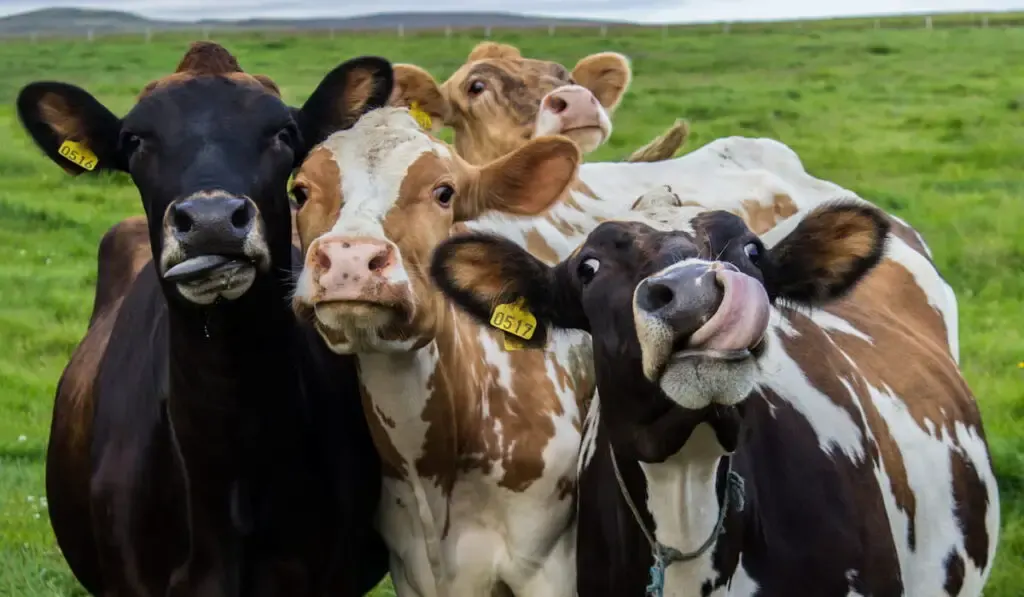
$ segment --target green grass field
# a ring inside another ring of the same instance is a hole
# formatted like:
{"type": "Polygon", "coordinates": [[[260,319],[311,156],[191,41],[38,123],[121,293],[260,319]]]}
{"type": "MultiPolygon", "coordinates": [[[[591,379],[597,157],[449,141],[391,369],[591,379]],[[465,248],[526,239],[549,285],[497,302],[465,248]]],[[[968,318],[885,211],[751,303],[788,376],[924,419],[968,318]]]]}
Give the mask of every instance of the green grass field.
{"type": "MultiPolygon", "coordinates": [[[[767,136],[781,140],[798,152],[811,174],[839,183],[907,220],[925,235],[943,272],[959,293],[962,368],[981,405],[1000,483],[1004,524],[997,563],[986,594],[995,597],[1024,596],[1024,165],[1024,28],[875,30],[866,21],[864,29],[797,27],[734,31],[724,36],[719,28],[670,31],[613,30],[605,40],[595,31],[494,33],[494,38],[518,44],[526,55],[558,60],[570,67],[587,53],[613,49],[631,56],[636,78],[616,115],[612,141],[591,159],[621,159],[680,117],[689,118],[693,131],[687,151],[727,135],[767,136]]],[[[13,111],[17,89],[33,79],[57,79],[83,85],[115,111],[126,110],[143,84],[175,67],[190,38],[161,36],[146,46],[140,38],[0,43],[0,354],[0,596],[83,595],[57,551],[44,507],[44,458],[54,387],[72,349],[82,337],[92,302],[97,242],[106,229],[122,217],[142,211],[135,190],[126,176],[72,180],[31,146],[13,111]]],[[[478,39],[469,37],[369,35],[295,37],[275,34],[216,37],[237,55],[245,70],[271,75],[293,105],[303,101],[325,72],[341,61],[364,53],[422,65],[440,79],[458,67],[478,39]]]]}

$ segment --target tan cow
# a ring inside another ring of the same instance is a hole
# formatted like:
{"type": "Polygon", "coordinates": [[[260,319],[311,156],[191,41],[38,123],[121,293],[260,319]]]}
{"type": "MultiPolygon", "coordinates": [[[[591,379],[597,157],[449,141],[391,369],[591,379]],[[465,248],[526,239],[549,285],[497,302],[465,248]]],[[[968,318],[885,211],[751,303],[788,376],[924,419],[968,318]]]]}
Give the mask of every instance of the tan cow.
{"type": "MultiPolygon", "coordinates": [[[[465,64],[440,86],[423,68],[407,64],[395,64],[395,84],[390,105],[409,108],[427,113],[433,133],[445,125],[453,128],[455,148],[462,157],[475,164],[482,164],[498,158],[518,148],[527,140],[538,136],[562,134],[576,141],[584,153],[592,152],[608,140],[612,130],[610,115],[619,104],[632,79],[631,67],[626,56],[613,52],[597,53],[581,59],[571,72],[556,62],[525,58],[514,46],[483,41],[471,51],[465,64]]],[[[665,133],[632,154],[628,161],[657,161],[670,158],[685,142],[689,130],[686,121],[677,120],[665,133]]]]}

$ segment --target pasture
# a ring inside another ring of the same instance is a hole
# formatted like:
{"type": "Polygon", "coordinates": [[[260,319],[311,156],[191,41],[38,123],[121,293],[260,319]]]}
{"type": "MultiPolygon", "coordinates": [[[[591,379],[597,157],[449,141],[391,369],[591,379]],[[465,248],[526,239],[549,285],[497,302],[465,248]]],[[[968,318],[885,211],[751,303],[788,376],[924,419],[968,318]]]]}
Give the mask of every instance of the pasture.
{"type": "MultiPolygon", "coordinates": [[[[961,365],[982,409],[1001,491],[1003,526],[997,560],[986,596],[1015,597],[1024,594],[1024,207],[1024,70],[1018,57],[1024,52],[1024,28],[968,28],[893,30],[818,28],[806,22],[801,28],[735,29],[727,36],[717,29],[611,31],[605,40],[595,31],[493,32],[493,38],[519,45],[525,55],[557,60],[569,67],[586,54],[612,49],[632,57],[635,79],[616,115],[612,140],[589,159],[620,160],[681,117],[689,119],[693,130],[685,152],[724,135],[768,136],[792,146],[813,175],[834,181],[902,217],[922,232],[960,300],[961,365]]],[[[63,80],[85,87],[115,111],[124,112],[144,83],[173,69],[192,37],[161,34],[145,45],[141,36],[95,40],[8,41],[0,44],[0,386],[0,596],[28,597],[82,595],[55,546],[45,509],[44,460],[54,387],[68,357],[84,332],[93,299],[97,242],[110,225],[142,208],[127,176],[74,180],[43,157],[18,124],[12,104],[19,87],[35,79],[63,80]]],[[[390,33],[345,36],[269,34],[213,36],[235,54],[246,71],[272,76],[289,102],[298,106],[330,67],[362,53],[421,65],[441,80],[459,66],[480,36],[407,35],[401,39],[390,33]]]]}

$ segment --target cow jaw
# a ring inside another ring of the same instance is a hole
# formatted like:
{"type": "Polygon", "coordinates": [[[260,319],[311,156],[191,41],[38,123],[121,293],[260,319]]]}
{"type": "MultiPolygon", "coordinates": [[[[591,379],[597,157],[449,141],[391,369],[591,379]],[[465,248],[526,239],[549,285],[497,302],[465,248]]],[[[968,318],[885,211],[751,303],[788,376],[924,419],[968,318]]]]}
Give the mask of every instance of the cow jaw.
{"type": "Polygon", "coordinates": [[[770,312],[769,300],[761,283],[727,264],[687,259],[641,281],[634,292],[633,309],[637,336],[641,346],[644,376],[657,384],[667,397],[684,408],[696,410],[715,404],[725,406],[737,405],[753,390],[757,366],[755,354],[763,343],[770,312]]]}

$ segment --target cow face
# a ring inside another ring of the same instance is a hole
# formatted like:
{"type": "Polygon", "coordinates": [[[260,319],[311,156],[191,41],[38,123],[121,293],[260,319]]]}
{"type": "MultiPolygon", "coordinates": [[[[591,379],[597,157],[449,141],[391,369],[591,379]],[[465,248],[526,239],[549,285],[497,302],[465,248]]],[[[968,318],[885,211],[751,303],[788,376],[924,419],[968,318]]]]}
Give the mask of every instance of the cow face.
{"type": "Polygon", "coordinates": [[[430,282],[427,270],[432,250],[449,236],[453,224],[471,219],[491,209],[515,215],[534,215],[542,212],[560,197],[575,176],[580,154],[574,142],[562,137],[537,138],[507,156],[483,166],[469,165],[446,145],[423,132],[406,109],[385,108],[366,115],[352,129],[335,134],[311,153],[294,180],[293,193],[301,207],[297,219],[305,260],[292,303],[298,313],[311,319],[332,350],[340,353],[412,350],[434,339],[451,308],[430,282]]]}
{"type": "Polygon", "coordinates": [[[841,297],[881,259],[889,226],[887,218],[876,209],[860,203],[835,203],[811,211],[787,236],[769,250],[739,217],[725,211],[706,212],[692,219],[693,232],[657,230],[643,223],[610,221],[600,224],[570,258],[550,268],[510,241],[494,236],[476,234],[452,238],[438,247],[430,273],[444,292],[476,318],[487,321],[494,305],[522,299],[538,321],[533,345],[543,344],[549,327],[579,329],[592,333],[603,419],[613,426],[613,439],[640,460],[659,461],[678,451],[698,422],[710,422],[727,450],[736,446],[739,419],[736,407],[753,391],[760,357],[764,352],[771,303],[781,301],[810,307],[841,297]]]}
{"type": "Polygon", "coordinates": [[[539,136],[561,134],[573,139],[586,154],[605,142],[611,133],[610,113],[617,106],[631,79],[630,64],[624,56],[609,52],[591,55],[579,61],[571,73],[561,65],[550,61],[526,59],[512,46],[485,41],[473,50],[465,64],[440,86],[423,70],[411,65],[395,65],[396,82],[392,98],[392,105],[410,106],[414,103],[453,129],[456,148],[460,155],[474,164],[486,163],[519,148],[525,141],[539,136]]]}
{"type": "Polygon", "coordinates": [[[243,74],[232,56],[217,44],[194,44],[175,74],[149,84],[126,116],[118,118],[86,91],[67,83],[37,82],[24,87],[18,98],[19,115],[26,129],[49,157],[74,175],[109,170],[128,172],[140,192],[147,219],[154,260],[169,296],[198,306],[240,298],[265,274],[289,267],[291,229],[286,180],[312,144],[324,139],[326,132],[349,126],[363,111],[385,104],[392,85],[390,64],[381,58],[361,58],[346,62],[327,75],[301,110],[287,107],[268,78],[243,74]],[[67,140],[90,155],[87,162],[66,160],[67,140]]]}

